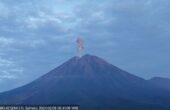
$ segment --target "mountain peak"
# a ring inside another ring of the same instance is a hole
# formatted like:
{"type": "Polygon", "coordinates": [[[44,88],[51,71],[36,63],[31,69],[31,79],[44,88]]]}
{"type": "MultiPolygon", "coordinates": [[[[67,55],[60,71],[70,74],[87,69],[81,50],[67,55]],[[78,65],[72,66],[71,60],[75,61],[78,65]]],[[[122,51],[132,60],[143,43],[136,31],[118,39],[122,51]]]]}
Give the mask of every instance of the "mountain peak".
{"type": "Polygon", "coordinates": [[[112,77],[116,79],[114,80],[121,79],[121,81],[126,80],[144,80],[136,76],[132,75],[125,71],[107,62],[101,58],[99,57],[87,54],[81,57],[74,57],[69,60],[58,67],[54,69],[48,73],[44,76],[43,76],[44,78],[51,77],[83,77],[94,78],[101,77],[103,80],[104,76],[106,78],[112,77]]]}
{"type": "Polygon", "coordinates": [[[72,58],[81,59],[89,59],[96,58],[101,59],[96,56],[88,54],[83,55],[85,56],[79,57],[77,56],[72,58]]]}
{"type": "Polygon", "coordinates": [[[69,61],[74,61],[76,63],[77,62],[88,63],[92,62],[97,63],[108,63],[106,61],[101,58],[98,57],[93,55],[85,54],[87,55],[85,55],[81,57],[74,57],[69,61]]]}
{"type": "Polygon", "coordinates": [[[99,70],[106,69],[110,68],[111,64],[108,63],[101,58],[99,58],[99,57],[87,54],[81,57],[77,57],[77,56],[72,58],[57,68],[54,70],[58,69],[57,70],[59,69],[64,70],[62,69],[68,70],[67,73],[67,74],[69,73],[73,75],[76,73],[77,74],[86,73],[90,74],[91,73],[98,73],[94,71],[99,70]]]}

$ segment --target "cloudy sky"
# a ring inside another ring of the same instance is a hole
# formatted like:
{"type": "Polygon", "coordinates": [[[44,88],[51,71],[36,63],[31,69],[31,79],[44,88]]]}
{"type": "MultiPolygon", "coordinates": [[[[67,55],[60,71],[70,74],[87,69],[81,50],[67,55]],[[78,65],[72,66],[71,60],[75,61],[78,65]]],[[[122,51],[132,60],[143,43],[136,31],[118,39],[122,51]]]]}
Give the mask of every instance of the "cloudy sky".
{"type": "Polygon", "coordinates": [[[103,58],[107,61],[135,75],[148,79],[154,76],[170,77],[170,4],[170,0],[0,0],[0,92],[20,86],[29,82],[48,72],[70,58],[76,55],[76,46],[75,41],[78,36],[82,36],[85,41],[85,53],[92,54],[103,58]]]}

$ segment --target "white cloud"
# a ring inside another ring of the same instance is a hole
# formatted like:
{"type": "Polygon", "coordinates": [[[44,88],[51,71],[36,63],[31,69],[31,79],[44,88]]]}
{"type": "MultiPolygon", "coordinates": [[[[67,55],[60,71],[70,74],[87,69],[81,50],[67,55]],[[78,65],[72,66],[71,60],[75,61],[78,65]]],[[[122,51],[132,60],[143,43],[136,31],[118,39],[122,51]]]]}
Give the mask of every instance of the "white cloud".
{"type": "Polygon", "coordinates": [[[7,79],[16,79],[20,76],[23,75],[23,71],[24,71],[17,63],[11,60],[3,58],[0,57],[0,78],[1,82],[6,80],[7,79]]]}
{"type": "Polygon", "coordinates": [[[40,12],[39,16],[34,17],[32,16],[28,17],[28,19],[26,19],[26,23],[29,29],[30,28],[36,29],[42,26],[46,23],[49,22],[53,22],[54,24],[58,24],[63,22],[58,18],[54,16],[45,14],[46,13],[40,12]]]}
{"type": "Polygon", "coordinates": [[[3,67],[9,67],[14,65],[14,63],[12,61],[0,58],[0,65],[1,69],[3,67]]]}
{"type": "Polygon", "coordinates": [[[9,14],[9,9],[6,7],[8,6],[6,6],[2,3],[0,1],[0,18],[3,17],[7,17],[9,14]]]}
{"type": "Polygon", "coordinates": [[[35,40],[30,42],[30,46],[35,48],[46,44],[46,41],[42,39],[38,39],[40,40],[35,40]]]}
{"type": "Polygon", "coordinates": [[[3,70],[0,71],[1,73],[0,74],[0,78],[1,80],[12,79],[16,79],[17,78],[15,74],[12,74],[7,71],[3,70]]]}
{"type": "Polygon", "coordinates": [[[14,43],[14,39],[12,38],[0,37],[0,46],[1,48],[4,47],[8,46],[14,43]]]}

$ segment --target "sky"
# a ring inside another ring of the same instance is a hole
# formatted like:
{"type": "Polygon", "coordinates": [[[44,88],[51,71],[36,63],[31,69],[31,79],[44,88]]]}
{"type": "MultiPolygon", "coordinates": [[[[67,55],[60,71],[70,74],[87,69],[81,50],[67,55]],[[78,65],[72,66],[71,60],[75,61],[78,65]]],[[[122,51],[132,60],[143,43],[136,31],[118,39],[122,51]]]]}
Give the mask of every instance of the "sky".
{"type": "Polygon", "coordinates": [[[12,89],[28,83],[36,79],[76,55],[76,38],[81,37],[84,39],[85,47],[84,53],[98,56],[104,59],[114,65],[135,75],[148,79],[157,76],[166,77],[170,78],[170,24],[170,0],[0,0],[0,92],[12,89]]]}

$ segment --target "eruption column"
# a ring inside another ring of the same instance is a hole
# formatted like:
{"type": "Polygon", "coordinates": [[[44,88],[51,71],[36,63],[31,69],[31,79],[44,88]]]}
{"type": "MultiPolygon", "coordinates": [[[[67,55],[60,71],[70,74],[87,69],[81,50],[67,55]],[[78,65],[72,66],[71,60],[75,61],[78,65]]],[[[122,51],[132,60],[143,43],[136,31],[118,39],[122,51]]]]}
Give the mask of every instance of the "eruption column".
{"type": "Polygon", "coordinates": [[[76,41],[78,49],[78,57],[82,57],[83,52],[84,48],[84,42],[82,38],[80,37],[78,37],[76,41]]]}

